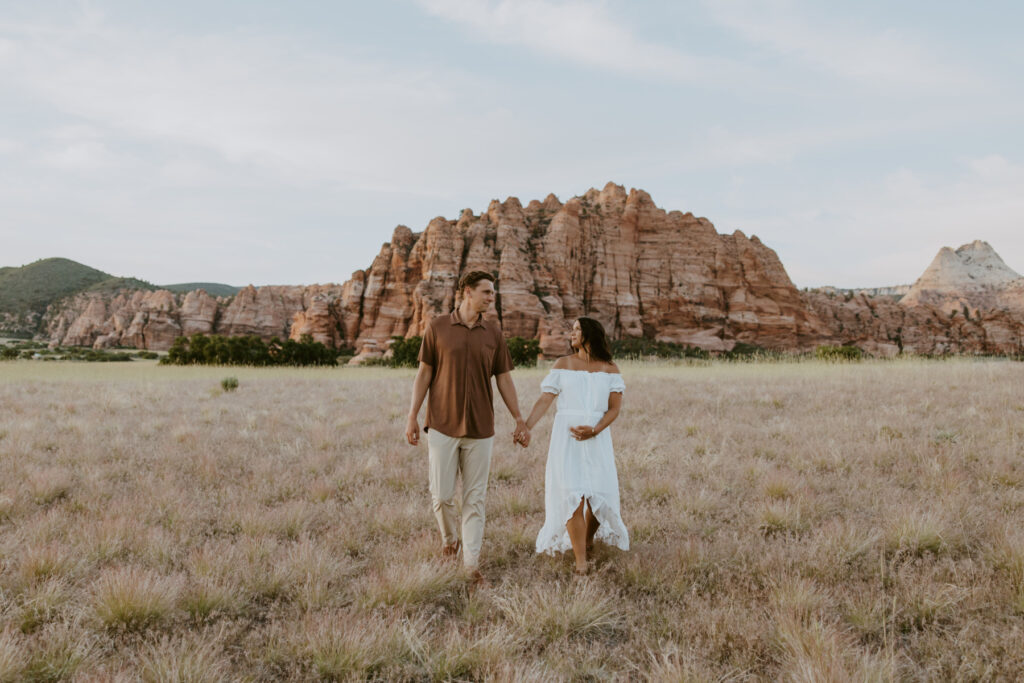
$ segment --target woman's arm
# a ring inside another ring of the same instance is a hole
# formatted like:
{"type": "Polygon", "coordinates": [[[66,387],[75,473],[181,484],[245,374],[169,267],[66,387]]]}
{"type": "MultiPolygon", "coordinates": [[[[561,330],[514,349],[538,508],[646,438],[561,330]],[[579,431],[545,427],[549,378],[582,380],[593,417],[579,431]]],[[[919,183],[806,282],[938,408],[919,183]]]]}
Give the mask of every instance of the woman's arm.
{"type": "Polygon", "coordinates": [[[592,438],[609,426],[618,417],[621,407],[623,394],[619,392],[610,392],[608,400],[608,409],[604,414],[599,422],[595,426],[583,425],[569,428],[574,438],[578,440],[584,440],[592,438]]]}
{"type": "Polygon", "coordinates": [[[539,396],[533,407],[529,416],[526,421],[527,429],[532,430],[534,426],[546,412],[556,397],[554,394],[544,392],[539,396]]]}

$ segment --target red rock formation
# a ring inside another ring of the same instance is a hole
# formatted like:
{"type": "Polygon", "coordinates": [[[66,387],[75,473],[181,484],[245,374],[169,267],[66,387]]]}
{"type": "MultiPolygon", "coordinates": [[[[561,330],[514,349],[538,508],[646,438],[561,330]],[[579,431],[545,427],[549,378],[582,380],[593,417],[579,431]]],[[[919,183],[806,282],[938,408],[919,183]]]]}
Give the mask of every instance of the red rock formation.
{"type": "Polygon", "coordinates": [[[991,310],[967,317],[960,311],[947,312],[940,307],[923,304],[906,306],[890,297],[870,297],[862,294],[846,296],[811,292],[803,295],[809,311],[821,320],[827,331],[820,341],[824,343],[855,345],[874,355],[889,356],[902,352],[917,354],[975,353],[998,354],[1020,354],[1024,349],[1024,319],[1006,310],[991,310]]]}
{"type": "Polygon", "coordinates": [[[465,209],[458,220],[433,219],[419,236],[400,226],[390,243],[385,244],[366,276],[357,336],[348,338],[358,346],[370,338],[382,342],[392,335],[421,334],[432,317],[450,311],[455,304],[455,286],[462,273],[479,268],[497,275],[498,299],[495,312],[507,336],[539,337],[546,355],[567,353],[567,331],[571,321],[582,314],[600,319],[613,338],[643,335],[722,351],[741,340],[781,349],[805,347],[821,336],[820,322],[808,316],[799,294],[773,251],[739,232],[719,236],[707,220],[658,208],[646,193],[609,184],[602,191],[592,190],[563,204],[552,196],[523,208],[517,198],[493,202],[480,217],[465,209]]]}
{"type": "Polygon", "coordinates": [[[899,304],[891,297],[797,291],[774,251],[739,231],[721,236],[706,218],[658,208],[646,192],[610,184],[562,203],[552,195],[523,207],[517,198],[494,202],[479,216],[467,209],[455,220],[435,217],[420,234],[400,225],[366,271],[357,271],[342,285],[247,287],[230,300],[216,300],[205,293],[138,292],[109,297],[82,295],[49,318],[50,339],[64,343],[108,345],[121,343],[156,349],[168,348],[176,335],[196,332],[299,339],[304,333],[329,346],[349,346],[380,356],[393,336],[421,335],[432,317],[449,312],[458,302],[455,287],[461,275],[475,269],[495,274],[498,299],[489,315],[499,321],[506,335],[537,338],[546,357],[568,353],[568,329],[573,319],[585,314],[602,321],[612,338],[643,336],[722,352],[741,342],[782,350],[806,350],[823,343],[853,343],[875,354],[967,352],[1017,352],[1021,350],[1024,284],[981,242],[939,256],[959,258],[955,269],[932,267],[899,304]],[[954,279],[978,280],[976,270],[987,278],[1002,277],[996,305],[1021,301],[1020,309],[969,308],[967,317],[942,303],[956,296],[954,279]],[[928,291],[944,288],[941,301],[932,302],[928,291]]]}

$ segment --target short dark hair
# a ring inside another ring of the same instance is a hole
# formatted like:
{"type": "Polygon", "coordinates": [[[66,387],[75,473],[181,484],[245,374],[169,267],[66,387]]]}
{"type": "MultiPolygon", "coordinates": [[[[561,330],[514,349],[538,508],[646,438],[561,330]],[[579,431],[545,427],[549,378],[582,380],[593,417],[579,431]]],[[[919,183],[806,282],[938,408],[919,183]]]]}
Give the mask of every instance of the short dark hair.
{"type": "Polygon", "coordinates": [[[582,346],[587,350],[591,357],[607,363],[611,363],[613,359],[605,331],[600,322],[592,318],[586,317],[581,317],[577,319],[580,324],[581,340],[582,346]]]}
{"type": "Polygon", "coordinates": [[[458,291],[463,292],[466,287],[474,288],[483,280],[488,280],[494,283],[496,278],[490,273],[485,271],[475,270],[465,273],[461,278],[458,285],[458,291]]]}

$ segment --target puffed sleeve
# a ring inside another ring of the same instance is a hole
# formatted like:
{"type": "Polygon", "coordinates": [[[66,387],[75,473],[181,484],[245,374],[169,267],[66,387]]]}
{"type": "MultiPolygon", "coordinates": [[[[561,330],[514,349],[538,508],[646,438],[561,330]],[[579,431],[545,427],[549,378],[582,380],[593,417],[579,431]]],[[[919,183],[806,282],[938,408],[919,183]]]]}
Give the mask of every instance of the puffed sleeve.
{"type": "Polygon", "coordinates": [[[624,393],[625,385],[621,375],[617,373],[612,373],[610,376],[610,382],[609,391],[612,392],[624,393]]]}
{"type": "Polygon", "coordinates": [[[541,389],[542,393],[548,393],[556,395],[560,394],[559,377],[559,373],[551,370],[541,383],[541,389]]]}

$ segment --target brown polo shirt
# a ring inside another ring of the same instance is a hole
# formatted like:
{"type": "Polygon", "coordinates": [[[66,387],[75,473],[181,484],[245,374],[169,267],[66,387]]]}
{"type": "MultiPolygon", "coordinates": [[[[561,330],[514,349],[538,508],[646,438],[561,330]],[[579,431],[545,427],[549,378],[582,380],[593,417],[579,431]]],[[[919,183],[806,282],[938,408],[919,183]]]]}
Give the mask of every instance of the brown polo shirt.
{"type": "Polygon", "coordinates": [[[451,314],[434,317],[424,335],[418,359],[433,367],[433,375],[429,389],[425,430],[432,429],[451,437],[486,438],[494,435],[493,391],[491,377],[511,371],[514,365],[499,326],[480,317],[471,327],[461,320],[456,309],[451,314]]]}

